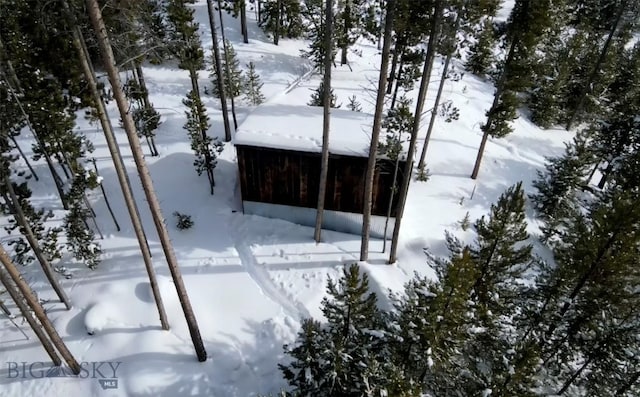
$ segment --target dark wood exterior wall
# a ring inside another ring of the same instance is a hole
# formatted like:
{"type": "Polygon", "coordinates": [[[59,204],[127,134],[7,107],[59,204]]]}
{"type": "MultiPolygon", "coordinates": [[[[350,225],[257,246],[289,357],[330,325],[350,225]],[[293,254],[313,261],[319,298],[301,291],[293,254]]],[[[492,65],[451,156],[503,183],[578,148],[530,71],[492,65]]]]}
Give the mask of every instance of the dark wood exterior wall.
{"type": "MultiPolygon", "coordinates": [[[[317,204],[321,157],[319,153],[304,152],[249,146],[236,146],[240,177],[242,200],[302,207],[316,208],[317,204]]],[[[362,213],[364,192],[364,186],[367,158],[337,155],[330,154],[325,208],[329,210],[356,213],[362,213]]],[[[391,195],[394,163],[388,160],[378,160],[374,180],[372,215],[386,216],[391,195]]],[[[398,181],[401,181],[404,162],[400,162],[398,181]]],[[[397,204],[396,193],[391,216],[395,216],[397,204]]]]}

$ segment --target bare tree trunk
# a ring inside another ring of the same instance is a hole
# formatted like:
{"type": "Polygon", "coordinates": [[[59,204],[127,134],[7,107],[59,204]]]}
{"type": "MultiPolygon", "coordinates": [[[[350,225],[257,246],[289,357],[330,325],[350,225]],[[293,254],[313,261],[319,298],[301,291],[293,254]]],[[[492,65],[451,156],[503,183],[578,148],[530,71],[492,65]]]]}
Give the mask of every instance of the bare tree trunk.
{"type": "Polygon", "coordinates": [[[178,265],[176,256],[163,217],[159,201],[155,193],[152,180],[143,155],[131,115],[128,112],[129,104],[122,90],[122,86],[105,26],[97,0],[85,0],[93,28],[97,36],[103,59],[120,113],[145,194],[165,255],[171,273],[190,333],[191,338],[199,361],[206,361],[207,355],[196,319],[178,265]]]}
{"type": "Polygon", "coordinates": [[[366,173],[364,198],[363,203],[363,220],[361,240],[360,260],[365,262],[368,258],[368,251],[372,205],[373,185],[375,173],[375,168],[378,143],[381,127],[387,80],[387,76],[389,63],[389,56],[392,37],[395,0],[387,0],[387,11],[385,20],[384,41],[382,53],[377,95],[372,134],[366,173]]]}
{"type": "Polygon", "coordinates": [[[396,212],[395,223],[392,237],[389,261],[389,265],[395,263],[397,259],[397,254],[399,234],[410,182],[412,177],[413,163],[413,159],[417,138],[419,132],[421,121],[421,117],[428,90],[433,64],[437,49],[437,44],[443,12],[444,0],[437,0],[435,3],[425,63],[414,116],[414,120],[408,152],[398,197],[398,206],[396,212]]]}
{"type": "Polygon", "coordinates": [[[587,83],[582,85],[581,93],[579,93],[578,100],[576,107],[571,114],[565,129],[570,130],[576,119],[582,112],[586,98],[590,90],[600,71],[602,64],[605,59],[614,36],[622,19],[624,12],[627,7],[627,1],[622,1],[615,21],[611,29],[594,67],[588,80],[587,83]]]}
{"type": "Polygon", "coordinates": [[[398,156],[395,161],[393,179],[391,191],[389,204],[387,210],[383,235],[383,246],[382,253],[386,252],[387,238],[387,233],[389,220],[393,209],[393,200],[397,189],[396,187],[397,179],[399,168],[400,157],[398,156]]]}
{"type": "Polygon", "coordinates": [[[42,268],[45,275],[51,286],[60,300],[65,306],[67,310],[71,308],[70,302],[64,291],[56,279],[50,263],[41,250],[39,243],[24,213],[22,206],[8,175],[5,176],[3,181],[11,199],[17,224],[24,230],[24,234],[29,244],[42,268]]]}
{"type": "Polygon", "coordinates": [[[257,21],[258,26],[261,26],[261,0],[256,0],[257,21]]]}
{"type": "MultiPolygon", "coordinates": [[[[0,270],[0,282],[4,287],[15,303],[22,315],[26,320],[36,335],[45,350],[53,362],[55,366],[60,366],[62,362],[51,342],[40,326],[33,317],[29,308],[25,303],[19,293],[13,285],[9,276],[2,267],[0,270]]],[[[9,316],[11,313],[5,313],[9,316]]]]}
{"type": "Polygon", "coordinates": [[[324,42],[325,48],[324,71],[324,79],[323,84],[324,88],[323,103],[323,133],[322,144],[321,167],[317,208],[317,212],[314,236],[316,243],[321,242],[321,235],[326,192],[329,157],[330,114],[331,102],[331,69],[332,63],[331,56],[333,44],[332,36],[333,22],[333,0],[326,0],[325,21],[325,33],[324,42]]]}
{"type": "Polygon", "coordinates": [[[60,354],[72,370],[74,374],[79,374],[81,369],[79,364],[68,349],[64,342],[55,329],[53,325],[46,315],[42,306],[38,301],[34,293],[27,283],[22,278],[18,270],[9,257],[3,246],[0,244],[0,261],[4,266],[10,277],[16,285],[29,306],[42,325],[45,331],[60,354]]]}
{"type": "Polygon", "coordinates": [[[20,146],[15,138],[15,136],[11,135],[10,138],[12,141],[15,147],[18,151],[21,157],[26,164],[30,172],[33,176],[36,181],[39,181],[39,178],[37,174],[34,170],[27,157],[24,153],[20,146]]]}
{"type": "Polygon", "coordinates": [[[348,35],[352,24],[351,5],[351,0],[345,0],[344,6],[343,17],[343,30],[344,40],[343,44],[341,48],[341,65],[344,65],[348,63],[348,35]]]}
{"type": "Polygon", "coordinates": [[[402,76],[404,63],[404,58],[402,55],[401,58],[399,62],[398,71],[396,78],[396,83],[393,91],[392,100],[390,106],[391,110],[395,108],[395,106],[400,85],[399,83],[402,76]]]}
{"type": "Polygon", "coordinates": [[[225,141],[228,142],[231,140],[231,134],[228,113],[225,86],[221,64],[221,59],[216,29],[214,13],[213,0],[207,0],[207,4],[209,20],[212,38],[214,58],[214,65],[217,77],[217,85],[221,103],[222,112],[225,134],[225,141]]]}
{"type": "MultiPolygon", "coordinates": [[[[423,169],[425,165],[425,159],[430,139],[437,116],[444,85],[447,79],[450,63],[455,50],[451,49],[447,55],[444,62],[438,89],[431,113],[430,120],[418,165],[418,169],[423,169]]],[[[458,10],[454,24],[453,34],[456,35],[460,25],[461,17],[463,10],[458,10]]],[[[466,5],[466,1],[463,6],[464,8],[466,5]]]]}
{"type": "Polygon", "coordinates": [[[244,0],[240,0],[241,3],[240,8],[240,14],[241,32],[243,36],[243,41],[248,44],[249,43],[248,36],[247,21],[246,10],[246,1],[244,0]]]}
{"type": "MultiPolygon", "coordinates": [[[[222,9],[221,5],[220,0],[217,0],[218,4],[218,10],[220,19],[221,35],[222,40],[223,44],[223,49],[226,63],[229,64],[229,60],[224,29],[222,9]]],[[[235,108],[235,102],[232,93],[230,96],[232,115],[234,126],[234,131],[237,131],[238,126],[235,108]]],[[[227,69],[226,77],[228,86],[231,87],[231,79],[230,74],[228,68],[227,69]]]]}
{"type": "MultiPolygon", "coordinates": [[[[111,206],[103,184],[99,183],[101,191],[103,195],[104,200],[108,210],[113,220],[115,225],[118,232],[121,231],[119,224],[111,206]]],[[[99,171],[96,163],[96,159],[92,157],[92,161],[96,175],[97,176],[99,177],[99,171]]]]}
{"type": "Polygon", "coordinates": [[[393,86],[395,79],[398,62],[400,55],[400,53],[404,51],[402,46],[398,44],[398,40],[396,37],[396,42],[394,48],[391,64],[391,70],[388,77],[388,84],[386,90],[386,94],[391,94],[393,90],[393,86]]]}
{"type": "Polygon", "coordinates": [[[278,45],[279,43],[281,24],[282,4],[282,0],[277,0],[277,12],[274,35],[274,45],[278,45]]]}

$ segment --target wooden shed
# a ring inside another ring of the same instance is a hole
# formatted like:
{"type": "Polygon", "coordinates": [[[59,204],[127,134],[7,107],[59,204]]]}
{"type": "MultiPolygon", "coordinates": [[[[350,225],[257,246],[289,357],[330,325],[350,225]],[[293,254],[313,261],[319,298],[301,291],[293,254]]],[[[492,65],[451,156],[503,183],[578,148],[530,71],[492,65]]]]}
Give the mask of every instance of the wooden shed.
{"type": "MultiPolygon", "coordinates": [[[[238,130],[234,139],[237,154],[241,194],[245,213],[287,220],[312,227],[315,223],[321,160],[323,108],[317,107],[290,105],[273,103],[262,105],[252,112],[238,130]]],[[[330,153],[323,228],[356,234],[361,234],[364,195],[364,185],[373,115],[332,108],[331,114],[330,153]]],[[[374,178],[371,235],[382,238],[385,218],[391,204],[391,221],[387,233],[389,237],[392,232],[397,203],[396,195],[391,203],[391,195],[395,162],[379,157],[374,178]]],[[[398,175],[398,182],[402,176],[402,161],[398,175]]]]}

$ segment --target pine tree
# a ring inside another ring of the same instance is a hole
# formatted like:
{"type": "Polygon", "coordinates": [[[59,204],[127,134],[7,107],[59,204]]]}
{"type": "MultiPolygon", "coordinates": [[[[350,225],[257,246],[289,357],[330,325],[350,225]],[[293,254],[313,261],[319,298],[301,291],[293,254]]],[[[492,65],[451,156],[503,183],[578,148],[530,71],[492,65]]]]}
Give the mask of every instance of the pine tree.
{"type": "Polygon", "coordinates": [[[538,172],[538,178],[533,182],[533,186],[537,189],[537,193],[530,196],[539,217],[545,223],[542,228],[544,240],[548,240],[554,236],[559,235],[564,231],[563,223],[572,217],[579,207],[578,196],[583,187],[588,183],[586,178],[593,163],[592,151],[587,145],[584,136],[578,135],[574,139],[573,143],[565,145],[565,151],[562,156],[548,159],[544,172],[538,172]]]}
{"type": "Polygon", "coordinates": [[[183,102],[189,109],[186,113],[187,117],[187,122],[184,127],[187,131],[191,142],[191,148],[197,156],[193,163],[199,176],[206,172],[209,182],[211,195],[213,194],[215,185],[214,170],[217,164],[217,156],[223,149],[223,143],[216,138],[211,138],[206,132],[209,127],[209,119],[200,98],[191,91],[183,102]]]}
{"type": "MultiPolygon", "coordinates": [[[[324,84],[321,80],[319,87],[312,93],[310,102],[306,105],[313,106],[323,106],[324,90],[324,84]]],[[[337,99],[334,93],[332,88],[330,91],[330,108],[340,108],[342,104],[336,104],[337,99]]]]}
{"type": "MultiPolygon", "coordinates": [[[[476,221],[474,226],[478,235],[476,243],[471,249],[471,257],[477,268],[477,274],[470,297],[472,304],[472,325],[469,338],[465,343],[464,353],[469,365],[469,375],[464,387],[477,393],[485,390],[495,390],[503,384],[516,357],[513,346],[517,339],[513,319],[520,305],[521,288],[518,283],[527,267],[532,264],[532,246],[525,243],[529,236],[526,230],[527,226],[524,209],[524,194],[521,182],[506,190],[491,208],[489,218],[482,217],[476,221]]],[[[517,386],[521,389],[527,390],[522,384],[517,386]]]]}
{"type": "Polygon", "coordinates": [[[302,36],[304,32],[303,23],[301,15],[301,5],[299,1],[291,0],[269,0],[262,3],[262,10],[260,20],[260,25],[265,32],[274,36],[274,44],[277,45],[280,37],[293,38],[298,38],[302,36]]]}
{"type": "Polygon", "coordinates": [[[361,112],[362,108],[361,104],[357,101],[357,96],[356,98],[355,93],[353,96],[349,97],[349,102],[347,105],[347,109],[351,111],[357,112],[361,112]]]}
{"type": "Polygon", "coordinates": [[[247,64],[247,69],[248,69],[246,77],[244,80],[244,88],[243,86],[244,97],[247,102],[253,106],[257,106],[264,102],[266,98],[261,91],[263,84],[260,79],[260,77],[257,73],[255,69],[255,65],[252,61],[247,64]]]}
{"type": "Polygon", "coordinates": [[[550,1],[517,0],[511,13],[506,32],[506,43],[508,43],[508,50],[496,83],[496,90],[493,103],[487,113],[487,121],[481,127],[483,135],[471,178],[477,178],[486,142],[489,136],[496,138],[504,137],[513,131],[509,123],[517,117],[517,108],[519,104],[518,93],[530,85],[532,72],[530,63],[530,59],[542,34],[549,25],[550,21],[549,14],[550,1]]]}
{"type": "MultiPolygon", "coordinates": [[[[325,29],[323,4],[323,0],[310,0],[303,3],[301,13],[308,22],[305,28],[307,32],[307,39],[310,41],[308,49],[299,51],[302,57],[310,60],[312,65],[315,70],[322,71],[324,64],[324,59],[326,52],[324,40],[326,34],[325,29]]],[[[335,57],[336,53],[334,44],[331,54],[332,62],[335,57]]],[[[333,40],[335,41],[335,35],[332,35],[333,40]]]]}
{"type": "Polygon", "coordinates": [[[67,239],[67,246],[76,260],[84,262],[87,267],[94,269],[100,264],[101,260],[100,256],[102,252],[100,244],[95,241],[95,233],[88,225],[87,220],[91,215],[90,210],[86,208],[83,201],[85,192],[90,186],[89,177],[84,170],[80,170],[75,177],[70,191],[68,194],[68,200],[70,204],[70,209],[64,219],[64,228],[67,239]]]}
{"type": "Polygon", "coordinates": [[[483,76],[489,72],[490,68],[494,61],[494,47],[496,41],[492,18],[488,18],[484,20],[479,31],[477,40],[469,49],[470,52],[465,65],[468,70],[479,76],[483,76]]]}
{"type": "MultiPolygon", "coordinates": [[[[225,80],[225,92],[228,97],[236,98],[242,94],[244,86],[247,84],[245,76],[243,75],[237,55],[231,43],[227,40],[225,40],[226,55],[222,60],[223,75],[228,76],[225,80]]],[[[216,82],[218,77],[213,67],[210,74],[213,83],[211,91],[214,96],[219,97],[219,94],[216,82]]]]}

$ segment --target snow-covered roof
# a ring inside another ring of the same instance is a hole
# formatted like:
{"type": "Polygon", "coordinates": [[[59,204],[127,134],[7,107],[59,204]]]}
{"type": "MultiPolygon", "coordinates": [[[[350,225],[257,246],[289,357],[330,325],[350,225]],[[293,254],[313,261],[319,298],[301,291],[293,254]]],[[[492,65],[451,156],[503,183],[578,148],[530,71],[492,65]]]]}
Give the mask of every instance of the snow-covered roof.
{"type": "MultiPolygon", "coordinates": [[[[323,114],[323,108],[313,106],[276,103],[268,103],[257,107],[238,128],[233,143],[237,145],[242,145],[310,152],[321,152],[322,146],[323,114]]],[[[368,156],[373,118],[371,114],[331,108],[329,149],[330,153],[334,154],[364,157],[368,156]]]]}

